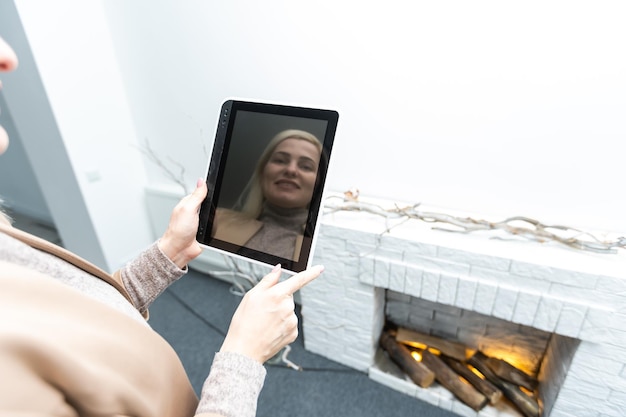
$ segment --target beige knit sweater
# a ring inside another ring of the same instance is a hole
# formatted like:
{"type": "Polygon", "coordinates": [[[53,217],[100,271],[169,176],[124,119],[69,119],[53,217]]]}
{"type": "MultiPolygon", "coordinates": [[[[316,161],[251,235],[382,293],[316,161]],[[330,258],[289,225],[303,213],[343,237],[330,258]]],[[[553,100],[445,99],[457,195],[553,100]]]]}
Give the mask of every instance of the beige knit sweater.
{"type": "Polygon", "coordinates": [[[169,285],[184,275],[185,271],[178,268],[153,244],[134,261],[112,275],[59,247],[15,229],[0,221],[0,415],[39,416],[190,416],[194,415],[255,416],[258,397],[265,377],[265,370],[261,364],[241,355],[217,353],[198,402],[180,361],[174,351],[164,339],[150,328],[145,320],[150,303],[169,285]]]}

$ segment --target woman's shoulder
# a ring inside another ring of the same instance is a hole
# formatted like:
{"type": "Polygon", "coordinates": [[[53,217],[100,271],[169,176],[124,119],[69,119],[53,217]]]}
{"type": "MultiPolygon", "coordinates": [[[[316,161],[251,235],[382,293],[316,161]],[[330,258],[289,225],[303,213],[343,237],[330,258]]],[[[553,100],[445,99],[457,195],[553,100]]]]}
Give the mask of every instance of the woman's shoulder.
{"type": "Polygon", "coordinates": [[[215,221],[216,223],[228,221],[246,222],[250,222],[255,223],[257,220],[243,212],[226,208],[217,208],[215,214],[215,221]]]}
{"type": "Polygon", "coordinates": [[[217,239],[232,243],[240,246],[245,244],[262,226],[262,222],[243,213],[234,210],[218,208],[216,211],[213,227],[213,236],[217,239]]]}

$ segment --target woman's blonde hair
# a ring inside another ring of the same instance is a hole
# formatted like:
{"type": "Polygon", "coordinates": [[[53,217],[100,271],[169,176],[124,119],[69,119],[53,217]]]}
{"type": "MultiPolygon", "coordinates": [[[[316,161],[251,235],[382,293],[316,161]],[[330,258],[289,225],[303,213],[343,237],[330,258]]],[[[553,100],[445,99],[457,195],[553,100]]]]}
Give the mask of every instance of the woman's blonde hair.
{"type": "Polygon", "coordinates": [[[287,139],[297,139],[304,140],[314,145],[318,150],[320,154],[320,160],[322,160],[323,148],[321,143],[316,136],[306,131],[295,129],[289,129],[280,132],[272,138],[258,160],[252,176],[234,208],[240,211],[246,216],[252,218],[258,218],[262,212],[263,204],[265,200],[261,185],[261,180],[265,166],[269,160],[276,147],[283,141],[287,139]]]}

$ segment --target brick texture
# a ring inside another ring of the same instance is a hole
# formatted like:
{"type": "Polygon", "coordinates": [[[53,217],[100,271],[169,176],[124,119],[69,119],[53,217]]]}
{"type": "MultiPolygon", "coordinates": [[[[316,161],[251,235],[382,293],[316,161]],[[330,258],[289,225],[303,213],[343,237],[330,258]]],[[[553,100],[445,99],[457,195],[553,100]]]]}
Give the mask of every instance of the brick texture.
{"type": "Polygon", "coordinates": [[[388,314],[417,328],[459,339],[486,337],[541,341],[546,353],[542,375],[546,417],[595,417],[623,415],[626,399],[626,299],[626,259],[624,254],[613,255],[581,253],[567,248],[524,241],[495,241],[484,236],[461,235],[434,231],[419,222],[407,222],[393,228],[381,217],[361,212],[336,212],[322,217],[313,263],[326,265],[323,276],[301,290],[304,338],[306,349],[369,374],[378,382],[391,386],[397,381],[397,390],[465,416],[518,416],[515,412],[486,408],[477,413],[459,403],[447,394],[438,395],[418,387],[407,386],[405,381],[379,369],[375,358],[380,355],[377,341],[388,314]]]}

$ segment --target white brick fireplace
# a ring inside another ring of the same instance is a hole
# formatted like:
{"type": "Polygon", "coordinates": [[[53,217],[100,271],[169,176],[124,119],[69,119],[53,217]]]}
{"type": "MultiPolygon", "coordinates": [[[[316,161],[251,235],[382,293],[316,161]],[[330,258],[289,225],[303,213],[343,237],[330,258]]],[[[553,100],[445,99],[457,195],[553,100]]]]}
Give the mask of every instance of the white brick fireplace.
{"type": "MultiPolygon", "coordinates": [[[[554,243],[537,243],[489,232],[461,234],[432,230],[429,223],[413,220],[401,224],[367,212],[339,211],[322,216],[314,262],[324,264],[327,270],[322,277],[301,290],[305,349],[369,374],[372,379],[412,396],[463,416],[521,416],[513,409],[491,406],[476,412],[458,401],[441,387],[421,388],[399,375],[380,351],[377,341],[385,321],[386,292],[396,300],[406,298],[409,304],[422,302],[432,305],[452,324],[472,315],[480,315],[552,335],[547,346],[540,382],[544,387],[544,417],[617,417],[626,415],[626,268],[626,254],[600,254],[580,251],[554,243]]],[[[411,320],[421,320],[419,308],[411,320]]]]}

